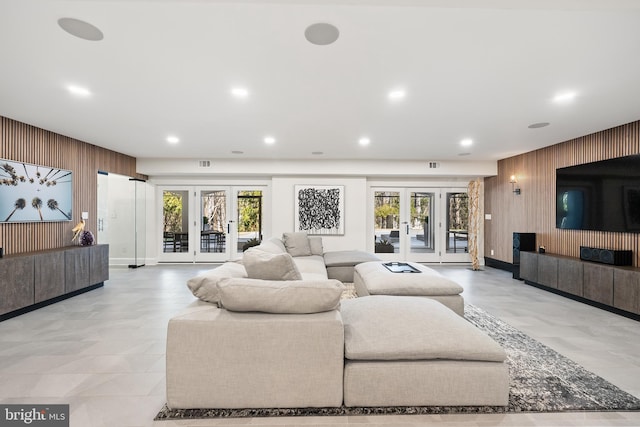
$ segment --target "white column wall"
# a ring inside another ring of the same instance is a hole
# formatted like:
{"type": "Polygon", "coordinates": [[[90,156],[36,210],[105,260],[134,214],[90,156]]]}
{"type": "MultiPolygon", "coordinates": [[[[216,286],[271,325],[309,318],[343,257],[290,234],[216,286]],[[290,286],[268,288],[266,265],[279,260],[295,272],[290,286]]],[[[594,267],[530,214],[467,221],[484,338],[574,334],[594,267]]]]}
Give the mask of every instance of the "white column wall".
{"type": "Polygon", "coordinates": [[[305,176],[301,177],[273,177],[272,182],[272,198],[274,209],[271,216],[273,235],[279,237],[285,232],[294,231],[295,194],[294,185],[344,185],[345,189],[345,224],[343,236],[323,236],[323,244],[325,251],[358,249],[356,250],[366,250],[367,181],[365,177],[355,178],[310,177],[305,176]]]}

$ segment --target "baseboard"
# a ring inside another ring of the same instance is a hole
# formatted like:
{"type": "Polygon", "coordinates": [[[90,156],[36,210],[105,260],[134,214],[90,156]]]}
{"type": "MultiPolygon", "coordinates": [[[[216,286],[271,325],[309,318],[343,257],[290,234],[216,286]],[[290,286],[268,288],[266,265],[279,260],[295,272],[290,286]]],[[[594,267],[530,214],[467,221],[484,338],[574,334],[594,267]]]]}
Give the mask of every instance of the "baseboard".
{"type": "Polygon", "coordinates": [[[11,312],[0,315],[0,321],[8,320],[12,318],[47,306],[70,298],[84,293],[104,286],[104,282],[101,282],[79,290],[78,290],[44,301],[25,307],[15,310],[11,312]]]}
{"type": "Polygon", "coordinates": [[[499,260],[487,257],[485,257],[485,264],[486,266],[495,268],[506,271],[512,273],[513,271],[513,264],[499,260]]]}

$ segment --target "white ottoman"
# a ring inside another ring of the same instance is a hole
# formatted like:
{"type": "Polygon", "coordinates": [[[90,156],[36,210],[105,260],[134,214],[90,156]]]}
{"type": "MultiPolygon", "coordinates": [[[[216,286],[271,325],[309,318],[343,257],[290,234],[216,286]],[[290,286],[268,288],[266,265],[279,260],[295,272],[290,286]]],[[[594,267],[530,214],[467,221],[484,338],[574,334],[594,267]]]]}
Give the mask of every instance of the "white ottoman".
{"type": "Polygon", "coordinates": [[[355,266],[354,275],[354,286],[358,296],[379,295],[412,296],[426,297],[440,302],[461,316],[464,316],[464,298],[460,295],[464,289],[457,283],[445,277],[433,269],[416,263],[406,263],[420,271],[420,273],[394,273],[390,271],[380,262],[365,262],[355,266]]]}
{"type": "Polygon", "coordinates": [[[507,406],[509,393],[509,375],[505,351],[486,334],[441,304],[426,298],[386,296],[372,296],[342,301],[341,309],[345,332],[344,404],[349,407],[406,406],[507,406]]]}

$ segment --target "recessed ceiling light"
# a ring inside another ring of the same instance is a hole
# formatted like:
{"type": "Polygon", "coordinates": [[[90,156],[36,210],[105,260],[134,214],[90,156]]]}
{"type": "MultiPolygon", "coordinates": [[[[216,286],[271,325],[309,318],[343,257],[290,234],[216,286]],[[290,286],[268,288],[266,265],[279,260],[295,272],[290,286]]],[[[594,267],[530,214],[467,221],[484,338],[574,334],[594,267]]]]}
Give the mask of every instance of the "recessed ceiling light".
{"type": "Polygon", "coordinates": [[[326,23],[317,23],[313,24],[306,28],[305,33],[305,38],[311,43],[317,45],[328,45],[334,43],[338,39],[339,35],[339,30],[334,26],[330,24],[326,23]]]}
{"type": "Polygon", "coordinates": [[[233,154],[244,154],[244,152],[239,150],[234,150],[230,152],[233,154]]]}
{"type": "Polygon", "coordinates": [[[276,140],[274,137],[268,136],[264,138],[264,142],[267,144],[273,144],[277,141],[276,140]]]}
{"type": "Polygon", "coordinates": [[[66,17],[58,19],[58,25],[66,32],[74,36],[85,40],[94,41],[100,41],[104,38],[102,31],[93,25],[81,20],[66,17]]]}
{"type": "Polygon", "coordinates": [[[466,152],[462,153],[459,153],[458,156],[467,156],[471,154],[472,153],[466,152]]]}
{"type": "Polygon", "coordinates": [[[362,146],[366,146],[370,144],[370,139],[366,137],[363,137],[359,139],[359,144],[362,146]]]}
{"type": "Polygon", "coordinates": [[[460,145],[463,146],[467,147],[472,145],[473,144],[473,140],[468,138],[461,140],[460,145]]]}
{"type": "Polygon", "coordinates": [[[540,122],[538,123],[534,123],[528,126],[528,128],[533,129],[542,128],[550,125],[550,123],[548,122],[540,122]]]}
{"type": "Polygon", "coordinates": [[[248,97],[249,94],[248,89],[241,87],[235,87],[231,89],[231,94],[236,97],[239,98],[244,98],[248,97]]]}
{"type": "Polygon", "coordinates": [[[570,91],[566,92],[558,93],[553,99],[554,102],[559,103],[564,103],[572,101],[577,95],[577,93],[573,91],[570,91]]]}
{"type": "Polygon", "coordinates": [[[321,155],[325,154],[321,151],[315,151],[310,154],[314,155],[321,155]]]}
{"type": "Polygon", "coordinates": [[[390,91],[388,95],[389,99],[394,100],[399,100],[405,98],[406,94],[405,90],[401,89],[397,89],[390,91]]]}
{"type": "Polygon", "coordinates": [[[67,90],[72,94],[76,96],[85,97],[87,97],[91,95],[91,93],[87,88],[79,86],[73,85],[67,85],[67,90]]]}
{"type": "Polygon", "coordinates": [[[173,135],[171,135],[166,138],[166,141],[171,144],[176,144],[180,142],[179,138],[173,135]]]}

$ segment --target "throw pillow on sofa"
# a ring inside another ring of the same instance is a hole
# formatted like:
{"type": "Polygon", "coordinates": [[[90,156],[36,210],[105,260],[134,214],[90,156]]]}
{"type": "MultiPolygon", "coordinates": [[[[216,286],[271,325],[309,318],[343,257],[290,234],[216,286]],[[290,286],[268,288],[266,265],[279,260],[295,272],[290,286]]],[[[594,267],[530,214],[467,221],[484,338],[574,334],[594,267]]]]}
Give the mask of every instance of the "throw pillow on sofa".
{"type": "Polygon", "coordinates": [[[308,314],[334,310],[339,306],[341,295],[345,287],[340,281],[331,279],[327,280],[281,281],[261,280],[237,278],[227,278],[218,282],[220,301],[219,305],[229,311],[248,312],[261,312],[279,314],[308,314]]]}
{"type": "Polygon", "coordinates": [[[233,262],[228,262],[219,267],[205,272],[188,280],[187,285],[193,294],[195,296],[201,300],[216,304],[219,302],[219,293],[217,283],[224,278],[233,277],[247,277],[246,270],[241,264],[233,262]]]}
{"type": "Polygon", "coordinates": [[[311,255],[316,255],[323,256],[324,252],[322,240],[322,237],[318,236],[310,236],[308,237],[311,253],[311,255]]]}
{"type": "Polygon", "coordinates": [[[312,255],[311,249],[308,236],[306,232],[285,232],[282,239],[287,252],[292,256],[308,256],[312,255]]]}
{"type": "Polygon", "coordinates": [[[253,279],[276,280],[301,280],[302,277],[290,254],[286,253],[275,254],[258,249],[254,247],[243,253],[243,264],[248,277],[253,279]]]}
{"type": "Polygon", "coordinates": [[[264,251],[276,254],[283,253],[287,252],[285,247],[281,240],[276,238],[270,238],[270,239],[262,241],[256,248],[264,251]]]}

